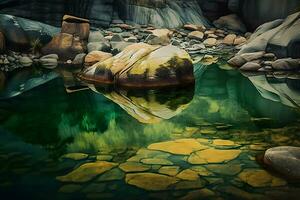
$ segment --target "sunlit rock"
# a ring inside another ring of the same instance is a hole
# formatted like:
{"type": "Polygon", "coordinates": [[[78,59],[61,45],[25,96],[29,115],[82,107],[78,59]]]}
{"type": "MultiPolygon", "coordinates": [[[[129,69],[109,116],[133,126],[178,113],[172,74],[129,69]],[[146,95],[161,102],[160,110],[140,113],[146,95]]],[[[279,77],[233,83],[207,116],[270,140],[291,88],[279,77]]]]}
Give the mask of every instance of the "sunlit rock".
{"type": "Polygon", "coordinates": [[[272,176],[271,174],[264,170],[258,169],[246,169],[242,171],[238,176],[240,179],[248,184],[253,187],[272,187],[283,186],[287,184],[286,181],[283,180],[279,178],[272,176]]]}
{"type": "Polygon", "coordinates": [[[222,146],[231,147],[235,147],[236,145],[233,141],[227,140],[217,139],[212,141],[214,142],[212,144],[217,146],[221,146],[222,148],[222,146]]]}
{"type": "Polygon", "coordinates": [[[134,88],[148,88],[189,84],[194,83],[193,67],[191,59],[187,52],[171,45],[161,47],[159,46],[153,46],[142,43],[134,44],[127,47],[122,52],[111,58],[98,63],[84,71],[79,76],[81,79],[104,84],[105,83],[114,84],[134,88]]]}
{"type": "Polygon", "coordinates": [[[115,163],[102,161],[98,161],[98,162],[91,163],[87,163],[80,166],[71,172],[66,175],[57,177],[57,180],[64,182],[76,182],[80,183],[89,181],[96,177],[97,176],[117,166],[117,164],[115,163]]]}
{"type": "Polygon", "coordinates": [[[172,189],[169,187],[180,181],[177,178],[164,175],[157,174],[153,173],[134,173],[132,174],[127,174],[126,177],[126,183],[132,185],[133,185],[142,189],[150,191],[160,191],[172,189]]]}
{"type": "Polygon", "coordinates": [[[208,148],[207,146],[201,144],[195,139],[178,139],[178,140],[163,142],[159,143],[155,143],[148,146],[148,149],[157,150],[179,155],[189,155],[193,152],[201,150],[208,148]]]}
{"type": "Polygon", "coordinates": [[[151,165],[146,165],[141,163],[135,162],[126,162],[119,165],[120,170],[121,169],[125,172],[140,172],[149,171],[147,170],[151,169],[151,165]]]}
{"type": "Polygon", "coordinates": [[[240,155],[241,151],[242,150],[226,150],[208,149],[204,149],[206,150],[201,150],[194,153],[189,156],[188,162],[192,164],[202,164],[217,163],[221,163],[230,161],[236,158],[240,155]]]}

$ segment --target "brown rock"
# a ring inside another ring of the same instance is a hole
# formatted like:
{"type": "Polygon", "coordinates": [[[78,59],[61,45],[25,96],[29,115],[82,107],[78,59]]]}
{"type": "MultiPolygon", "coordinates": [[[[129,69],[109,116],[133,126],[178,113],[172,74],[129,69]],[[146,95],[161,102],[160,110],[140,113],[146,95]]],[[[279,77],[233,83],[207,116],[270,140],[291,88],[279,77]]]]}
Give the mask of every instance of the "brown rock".
{"type": "Polygon", "coordinates": [[[203,43],[204,45],[209,47],[214,46],[216,45],[217,41],[217,39],[213,38],[210,38],[206,39],[203,43]]]}
{"type": "Polygon", "coordinates": [[[261,68],[263,67],[258,63],[256,62],[248,62],[246,63],[240,67],[240,70],[245,71],[256,71],[260,69],[261,68]]]}
{"type": "Polygon", "coordinates": [[[203,26],[201,26],[190,24],[185,24],[183,28],[187,30],[196,31],[201,31],[202,32],[206,30],[207,29],[203,26]]]}
{"type": "Polygon", "coordinates": [[[87,66],[91,66],[96,63],[99,62],[101,62],[107,59],[112,57],[112,54],[110,53],[108,53],[100,51],[93,51],[88,54],[87,55],[85,58],[85,65],[87,66]]]}
{"type": "Polygon", "coordinates": [[[204,33],[199,31],[194,31],[188,34],[188,38],[192,39],[201,40],[204,38],[204,33]]]}
{"type": "Polygon", "coordinates": [[[233,42],[234,45],[238,45],[246,43],[246,41],[247,41],[245,37],[239,36],[234,40],[234,44],[233,42]]]}
{"type": "Polygon", "coordinates": [[[63,19],[62,27],[61,31],[58,35],[54,36],[50,43],[49,43],[44,47],[42,48],[42,52],[44,55],[49,54],[56,54],[59,56],[59,60],[64,61],[73,60],[77,54],[84,53],[87,47],[86,46],[89,35],[89,31],[90,27],[88,21],[88,20],[83,19],[67,15],[65,15],[63,19]]]}
{"type": "Polygon", "coordinates": [[[0,33],[0,53],[4,52],[6,47],[5,42],[5,37],[3,33],[1,31],[0,33]]]}
{"type": "Polygon", "coordinates": [[[223,41],[223,44],[232,45],[233,45],[235,40],[237,37],[235,34],[230,34],[226,36],[223,41]]]}

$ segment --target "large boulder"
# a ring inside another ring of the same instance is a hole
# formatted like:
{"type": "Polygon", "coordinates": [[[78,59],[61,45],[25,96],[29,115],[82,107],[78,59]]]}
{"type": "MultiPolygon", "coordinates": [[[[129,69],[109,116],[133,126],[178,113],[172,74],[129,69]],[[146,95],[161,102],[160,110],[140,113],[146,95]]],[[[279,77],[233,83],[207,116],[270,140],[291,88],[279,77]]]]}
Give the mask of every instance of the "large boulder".
{"type": "Polygon", "coordinates": [[[289,178],[300,180],[300,147],[283,146],[281,147],[277,147],[269,149],[265,152],[264,159],[264,163],[273,169],[289,178]]]}
{"type": "Polygon", "coordinates": [[[104,61],[96,64],[84,71],[79,75],[80,79],[101,83],[115,84],[127,87],[140,88],[145,88],[169,86],[188,84],[194,83],[193,66],[192,61],[187,52],[171,45],[167,46],[153,46],[143,43],[137,43],[139,44],[134,44],[127,47],[120,53],[115,56],[104,61]]]}
{"type": "Polygon", "coordinates": [[[38,22],[22,18],[9,15],[0,14],[0,30],[4,35],[6,41],[7,49],[17,51],[23,50],[27,50],[33,47],[32,45],[37,42],[43,44],[41,45],[48,43],[52,38],[55,34],[59,33],[60,29],[55,27],[38,22]]]}
{"type": "Polygon", "coordinates": [[[77,54],[84,53],[87,48],[87,43],[89,36],[90,25],[88,20],[67,15],[63,17],[61,33],[57,34],[46,46],[42,48],[42,52],[44,55],[51,54],[56,54],[59,56],[59,60],[63,61],[72,60],[76,57],[77,54]]]}
{"type": "Polygon", "coordinates": [[[265,51],[273,53],[279,58],[288,57],[296,58],[300,58],[300,36],[299,32],[300,28],[300,12],[288,16],[285,20],[276,20],[272,22],[267,23],[260,26],[251,37],[246,45],[245,44],[238,54],[260,51],[265,51]]]}
{"type": "Polygon", "coordinates": [[[232,31],[244,33],[247,31],[246,27],[240,18],[235,14],[231,14],[229,15],[223,16],[213,22],[213,23],[217,28],[224,29],[232,30],[232,31]]]}

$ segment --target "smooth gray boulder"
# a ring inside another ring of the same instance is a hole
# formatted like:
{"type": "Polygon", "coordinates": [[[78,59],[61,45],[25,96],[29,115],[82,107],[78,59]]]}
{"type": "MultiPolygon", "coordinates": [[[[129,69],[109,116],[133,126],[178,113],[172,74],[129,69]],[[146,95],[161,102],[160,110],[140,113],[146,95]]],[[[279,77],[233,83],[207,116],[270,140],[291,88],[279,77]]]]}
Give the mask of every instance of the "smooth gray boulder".
{"type": "Polygon", "coordinates": [[[264,159],[264,163],[270,167],[288,178],[296,179],[299,180],[300,178],[300,147],[284,146],[280,146],[282,147],[277,147],[269,149],[265,152],[264,159]]]}
{"type": "Polygon", "coordinates": [[[289,16],[283,21],[278,20],[263,25],[259,27],[251,37],[247,44],[242,47],[238,54],[240,54],[261,51],[265,51],[273,53],[279,58],[289,57],[296,58],[300,58],[300,36],[299,32],[300,28],[300,11],[289,16]]]}

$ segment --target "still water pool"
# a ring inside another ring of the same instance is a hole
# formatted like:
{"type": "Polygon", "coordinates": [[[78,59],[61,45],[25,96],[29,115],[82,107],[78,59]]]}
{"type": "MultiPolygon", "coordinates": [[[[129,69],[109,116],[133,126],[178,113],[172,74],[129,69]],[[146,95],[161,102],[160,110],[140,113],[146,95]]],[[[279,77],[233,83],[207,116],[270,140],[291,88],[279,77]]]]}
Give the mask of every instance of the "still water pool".
{"type": "Polygon", "coordinates": [[[106,88],[94,85],[83,85],[74,79],[71,72],[66,69],[54,72],[35,70],[21,70],[10,76],[0,94],[0,171],[0,187],[1,199],[61,199],[287,199],[297,199],[300,194],[300,185],[270,171],[260,164],[259,159],[266,149],[277,146],[286,145],[300,146],[299,131],[300,84],[299,75],[279,73],[267,74],[244,74],[216,64],[197,71],[195,86],[157,90],[130,91],[118,88],[106,88]]]}

